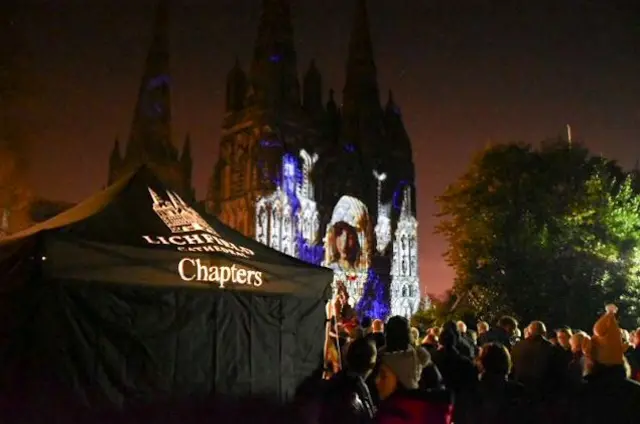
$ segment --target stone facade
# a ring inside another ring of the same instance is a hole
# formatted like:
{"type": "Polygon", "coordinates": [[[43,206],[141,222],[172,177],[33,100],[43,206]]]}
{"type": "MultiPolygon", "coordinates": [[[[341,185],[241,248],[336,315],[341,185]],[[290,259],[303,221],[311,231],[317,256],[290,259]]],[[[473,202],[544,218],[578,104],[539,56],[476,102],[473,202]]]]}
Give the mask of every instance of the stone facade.
{"type": "MultiPolygon", "coordinates": [[[[220,155],[210,182],[206,202],[207,210],[216,215],[227,225],[287,254],[309,260],[303,246],[321,245],[334,209],[344,196],[361,200],[366,207],[368,218],[375,227],[377,254],[391,259],[396,257],[398,226],[411,218],[415,221],[414,166],[410,141],[403,124],[400,110],[390,92],[386,106],[381,105],[375,63],[365,0],[358,0],[349,45],[342,105],[338,106],[331,89],[324,105],[321,73],[313,60],[299,83],[289,0],[271,0],[264,3],[252,60],[246,72],[237,60],[226,80],[226,112],[220,144],[220,155]],[[286,190],[287,166],[295,166],[295,195],[286,190]],[[285,156],[297,158],[296,164],[282,163],[285,156]]],[[[411,277],[411,289],[403,298],[403,315],[417,310],[421,291],[414,288],[418,284],[416,255],[412,268],[401,278],[411,277]]],[[[362,295],[363,284],[362,280],[353,294],[356,298],[362,295]]],[[[365,277],[342,276],[355,282],[365,277]]],[[[391,290],[390,296],[397,299],[397,295],[391,290]]]]}

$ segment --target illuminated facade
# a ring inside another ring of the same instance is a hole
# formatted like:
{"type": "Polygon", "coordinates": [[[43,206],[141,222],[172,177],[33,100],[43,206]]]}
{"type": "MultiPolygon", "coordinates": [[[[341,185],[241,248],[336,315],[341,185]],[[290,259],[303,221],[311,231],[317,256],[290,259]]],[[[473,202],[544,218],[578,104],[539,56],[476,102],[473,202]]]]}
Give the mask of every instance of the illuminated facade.
{"type": "Polygon", "coordinates": [[[391,295],[391,315],[400,315],[408,318],[418,311],[420,303],[420,289],[419,280],[417,235],[418,223],[411,210],[411,190],[406,188],[404,194],[400,218],[397,226],[393,248],[391,295]]]}
{"type": "Polygon", "coordinates": [[[339,280],[344,283],[357,311],[363,315],[386,318],[391,305],[404,304],[403,313],[416,310],[412,300],[419,297],[417,267],[414,174],[411,144],[403,124],[400,110],[390,92],[386,106],[381,105],[365,0],[353,0],[357,5],[349,44],[345,83],[339,108],[331,89],[327,103],[323,103],[322,76],[313,60],[301,81],[298,77],[297,62],[289,0],[264,0],[253,56],[247,71],[236,61],[226,80],[226,112],[223,122],[218,161],[214,169],[205,203],[208,212],[214,214],[224,223],[242,233],[286,254],[334,269],[334,288],[339,280]],[[395,262],[397,257],[414,264],[415,269],[407,270],[395,262]],[[414,250],[406,250],[398,240],[399,236],[410,239],[414,250]],[[395,291],[391,286],[402,282],[409,292],[395,291]],[[415,225],[409,238],[410,219],[415,225]]]}

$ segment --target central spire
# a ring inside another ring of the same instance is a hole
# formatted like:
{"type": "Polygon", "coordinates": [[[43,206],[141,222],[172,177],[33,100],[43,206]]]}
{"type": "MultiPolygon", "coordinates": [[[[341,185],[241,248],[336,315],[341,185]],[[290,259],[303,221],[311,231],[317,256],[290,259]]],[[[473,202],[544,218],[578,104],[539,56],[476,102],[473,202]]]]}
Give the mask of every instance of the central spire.
{"type": "Polygon", "coordinates": [[[152,41],[145,64],[143,75],[140,86],[129,139],[127,144],[125,158],[127,162],[146,163],[150,161],[163,161],[172,160],[177,157],[177,152],[171,141],[171,114],[170,91],[169,46],[169,0],[159,0],[154,23],[152,41]]]}
{"type": "Polygon", "coordinates": [[[377,80],[377,72],[374,57],[367,9],[366,0],[356,0],[357,2],[353,25],[349,44],[345,86],[343,92],[343,113],[348,116],[354,114],[363,107],[369,105],[380,108],[379,90],[377,80]]]}
{"type": "Polygon", "coordinates": [[[256,102],[262,106],[270,107],[289,106],[296,107],[300,105],[300,89],[297,74],[297,57],[294,45],[294,39],[290,5],[289,0],[263,0],[263,5],[250,73],[250,77],[256,102]]]}

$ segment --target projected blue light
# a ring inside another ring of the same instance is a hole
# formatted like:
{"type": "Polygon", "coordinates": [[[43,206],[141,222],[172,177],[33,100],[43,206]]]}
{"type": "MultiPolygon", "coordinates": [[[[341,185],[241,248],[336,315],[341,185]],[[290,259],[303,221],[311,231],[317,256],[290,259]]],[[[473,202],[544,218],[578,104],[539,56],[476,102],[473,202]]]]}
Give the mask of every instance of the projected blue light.
{"type": "Polygon", "coordinates": [[[277,63],[281,61],[282,57],[282,56],[278,54],[275,54],[270,56],[270,61],[274,63],[277,63]]]}
{"type": "Polygon", "coordinates": [[[147,87],[149,90],[164,86],[169,85],[171,80],[169,75],[163,74],[158,76],[151,79],[147,85],[147,87]]]}
{"type": "Polygon", "coordinates": [[[368,272],[368,276],[364,288],[362,297],[356,306],[356,311],[359,317],[367,316],[373,319],[378,319],[385,320],[390,314],[390,309],[388,299],[388,294],[384,282],[376,272],[372,268],[368,272]]]}
{"type": "Polygon", "coordinates": [[[282,143],[281,142],[277,140],[272,140],[264,139],[259,142],[261,147],[268,148],[273,148],[282,147],[282,143]]]}
{"type": "Polygon", "coordinates": [[[406,186],[410,184],[410,182],[406,180],[401,180],[397,186],[395,192],[394,190],[392,202],[394,209],[400,211],[402,207],[403,195],[403,191],[406,186]]]}
{"type": "Polygon", "coordinates": [[[321,265],[324,258],[324,247],[322,244],[318,245],[311,245],[303,238],[301,234],[297,234],[296,237],[298,248],[299,255],[299,259],[312,264],[317,265],[321,265]]]}
{"type": "Polygon", "coordinates": [[[287,196],[293,209],[292,213],[296,214],[299,210],[300,206],[300,202],[297,196],[296,189],[297,185],[301,183],[302,179],[301,170],[297,158],[288,153],[283,156],[282,177],[282,184],[281,188],[287,196]]]}
{"type": "Polygon", "coordinates": [[[352,144],[347,144],[344,146],[344,150],[349,153],[354,153],[356,149],[355,150],[355,146],[352,144]]]}

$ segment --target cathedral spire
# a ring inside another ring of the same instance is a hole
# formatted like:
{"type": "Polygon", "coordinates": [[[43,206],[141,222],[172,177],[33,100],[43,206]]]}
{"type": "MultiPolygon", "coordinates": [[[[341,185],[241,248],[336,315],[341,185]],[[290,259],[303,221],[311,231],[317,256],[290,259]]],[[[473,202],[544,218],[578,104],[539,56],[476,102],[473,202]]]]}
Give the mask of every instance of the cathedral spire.
{"type": "Polygon", "coordinates": [[[297,73],[297,56],[294,45],[294,39],[290,0],[263,0],[263,8],[260,20],[250,71],[250,79],[253,87],[256,103],[268,107],[279,106],[295,107],[300,105],[300,88],[297,73]]]}
{"type": "Polygon", "coordinates": [[[176,159],[177,152],[171,141],[171,114],[170,91],[169,54],[169,0],[159,0],[156,13],[151,44],[145,64],[134,113],[131,129],[130,137],[127,144],[125,158],[126,162],[131,163],[163,162],[176,159]]]}
{"type": "Polygon", "coordinates": [[[362,107],[370,105],[380,107],[379,90],[377,79],[377,72],[374,57],[367,9],[366,0],[356,0],[357,4],[349,43],[345,86],[343,92],[343,102],[345,115],[353,114],[362,107]]]}

